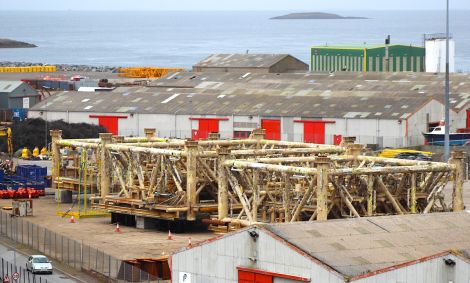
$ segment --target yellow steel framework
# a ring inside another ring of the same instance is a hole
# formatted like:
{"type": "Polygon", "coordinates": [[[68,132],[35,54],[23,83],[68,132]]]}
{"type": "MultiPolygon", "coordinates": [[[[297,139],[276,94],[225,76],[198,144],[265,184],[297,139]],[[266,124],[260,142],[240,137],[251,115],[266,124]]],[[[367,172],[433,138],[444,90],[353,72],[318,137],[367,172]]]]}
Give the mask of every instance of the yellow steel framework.
{"type": "Polygon", "coordinates": [[[178,68],[171,68],[149,67],[131,67],[129,68],[120,68],[119,72],[119,76],[121,77],[134,78],[159,78],[164,76],[172,72],[177,72],[182,70],[184,69],[178,68]]]}

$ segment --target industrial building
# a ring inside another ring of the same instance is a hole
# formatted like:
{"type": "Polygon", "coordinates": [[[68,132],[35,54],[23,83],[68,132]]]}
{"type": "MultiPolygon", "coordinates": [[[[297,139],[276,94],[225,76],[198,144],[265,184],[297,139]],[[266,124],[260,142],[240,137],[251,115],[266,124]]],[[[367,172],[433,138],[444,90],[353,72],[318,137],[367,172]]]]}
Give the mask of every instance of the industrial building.
{"type": "Polygon", "coordinates": [[[0,81],[0,109],[8,109],[23,108],[27,109],[33,106],[40,101],[40,96],[35,89],[26,83],[19,81],[0,81]]]}
{"type": "Polygon", "coordinates": [[[300,60],[288,54],[213,54],[193,66],[193,72],[245,72],[268,73],[306,72],[309,68],[308,65],[300,60]]]}
{"type": "MultiPolygon", "coordinates": [[[[426,53],[426,72],[439,73],[446,73],[446,34],[429,34],[424,36],[425,45],[426,53]]],[[[449,72],[455,72],[455,42],[451,37],[449,40],[449,72]]]]}
{"type": "Polygon", "coordinates": [[[246,228],[184,249],[175,253],[171,257],[172,282],[210,283],[221,282],[266,283],[293,282],[375,282],[440,283],[444,282],[467,283],[470,276],[470,216],[468,212],[460,213],[440,213],[436,214],[387,216],[372,218],[347,219],[324,222],[308,222],[285,224],[271,224],[246,228]]]}
{"type": "Polygon", "coordinates": [[[316,72],[336,72],[340,71],[353,72],[425,72],[425,48],[416,46],[398,45],[378,45],[376,46],[313,46],[311,49],[311,71],[316,72]]]}
{"type": "MultiPolygon", "coordinates": [[[[88,92],[61,92],[33,107],[29,113],[29,117],[38,117],[49,120],[63,119],[68,122],[85,122],[103,125],[113,134],[138,136],[144,134],[144,128],[156,128],[160,137],[206,139],[211,132],[218,132],[222,138],[246,138],[253,129],[260,127],[266,129],[266,139],[333,144],[338,144],[343,136],[355,136],[360,144],[374,144],[380,147],[395,147],[421,145],[425,143],[422,133],[437,125],[443,118],[443,75],[420,73],[357,73],[352,72],[326,73],[249,73],[178,72],[151,82],[148,86],[136,87],[119,87],[112,91],[104,93],[88,92]]],[[[452,132],[470,127],[470,119],[467,114],[468,104],[470,100],[470,76],[466,74],[452,74],[451,79],[452,84],[451,103],[452,132]]]]}

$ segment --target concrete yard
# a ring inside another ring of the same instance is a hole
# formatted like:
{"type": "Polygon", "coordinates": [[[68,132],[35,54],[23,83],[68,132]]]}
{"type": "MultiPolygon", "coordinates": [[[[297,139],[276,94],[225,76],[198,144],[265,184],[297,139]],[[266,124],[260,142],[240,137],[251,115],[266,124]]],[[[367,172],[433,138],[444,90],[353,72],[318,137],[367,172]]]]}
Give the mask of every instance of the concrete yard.
{"type": "MultiPolygon", "coordinates": [[[[155,258],[163,255],[167,255],[173,251],[186,247],[188,243],[188,238],[191,237],[192,244],[217,236],[216,234],[208,232],[196,232],[181,234],[173,234],[173,240],[167,240],[168,232],[161,232],[154,230],[143,230],[130,227],[121,226],[121,233],[115,233],[115,225],[111,224],[111,217],[87,218],[81,219],[74,223],[69,223],[69,218],[63,218],[56,215],[57,205],[52,195],[33,200],[33,216],[26,218],[27,220],[45,227],[50,230],[75,240],[81,241],[85,244],[99,249],[110,255],[119,259],[148,258],[155,258]]],[[[0,206],[11,206],[11,200],[5,199],[0,199],[0,206]]],[[[62,210],[64,211],[70,208],[70,204],[62,204],[62,210]]]]}

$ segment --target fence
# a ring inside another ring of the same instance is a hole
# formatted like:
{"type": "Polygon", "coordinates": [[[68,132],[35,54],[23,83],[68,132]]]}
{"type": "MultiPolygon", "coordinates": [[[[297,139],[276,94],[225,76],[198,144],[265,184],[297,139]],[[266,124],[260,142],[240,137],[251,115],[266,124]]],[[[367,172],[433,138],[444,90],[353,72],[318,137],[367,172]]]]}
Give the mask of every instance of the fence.
{"type": "Polygon", "coordinates": [[[10,262],[5,260],[2,257],[1,262],[1,273],[2,282],[5,282],[8,277],[8,282],[25,283],[51,283],[54,281],[48,279],[41,276],[36,275],[29,272],[23,267],[16,265],[16,269],[14,264],[10,262]],[[12,277],[15,272],[19,275],[18,279],[16,280],[12,277]]]}
{"type": "Polygon", "coordinates": [[[22,218],[14,217],[8,213],[0,211],[0,234],[18,243],[29,247],[74,269],[88,273],[104,279],[108,282],[167,282],[154,275],[148,273],[133,265],[107,254],[100,250],[52,231],[46,228],[30,222],[22,218]]]}

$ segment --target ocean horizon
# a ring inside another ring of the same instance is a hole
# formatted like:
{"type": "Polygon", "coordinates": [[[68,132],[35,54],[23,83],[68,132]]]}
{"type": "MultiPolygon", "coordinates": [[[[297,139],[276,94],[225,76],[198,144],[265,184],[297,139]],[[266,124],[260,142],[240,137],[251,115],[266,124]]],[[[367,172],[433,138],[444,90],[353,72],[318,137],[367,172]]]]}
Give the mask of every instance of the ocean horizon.
{"type": "MultiPolygon", "coordinates": [[[[38,48],[24,49],[0,49],[0,61],[29,62],[37,62],[55,64],[79,64],[101,66],[152,66],[189,68],[197,62],[213,53],[288,53],[310,64],[310,47],[314,45],[349,45],[382,44],[387,35],[391,34],[392,44],[423,45],[423,34],[440,33],[445,31],[445,11],[430,10],[414,11],[372,11],[348,10],[324,11],[347,16],[361,16],[369,19],[307,20],[270,20],[270,18],[297,11],[73,11],[0,11],[0,38],[7,38],[37,44],[38,48]]],[[[470,16],[470,10],[453,10],[451,14],[451,32],[456,43],[456,71],[470,72],[470,31],[467,20],[470,16]]]]}

